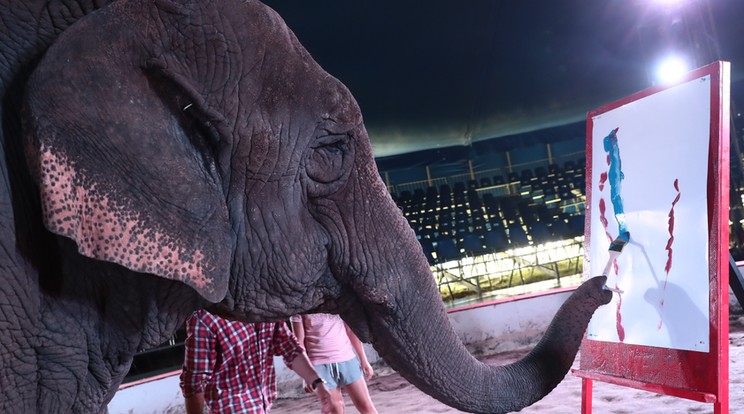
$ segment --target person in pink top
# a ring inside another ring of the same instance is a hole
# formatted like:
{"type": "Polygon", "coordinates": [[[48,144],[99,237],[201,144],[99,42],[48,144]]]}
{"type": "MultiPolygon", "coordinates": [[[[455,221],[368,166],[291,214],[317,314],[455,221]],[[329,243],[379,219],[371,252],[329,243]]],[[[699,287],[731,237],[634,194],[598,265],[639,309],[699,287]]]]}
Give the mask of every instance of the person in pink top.
{"type": "Polygon", "coordinates": [[[321,414],[344,414],[344,403],[342,390],[347,392],[357,410],[362,414],[378,414],[372,402],[364,379],[370,380],[375,372],[368,361],[361,342],[357,337],[338,315],[328,314],[308,314],[291,316],[291,321],[293,330],[300,344],[304,345],[307,354],[319,375],[325,382],[331,398],[324,398],[319,395],[321,403],[321,414]]]}

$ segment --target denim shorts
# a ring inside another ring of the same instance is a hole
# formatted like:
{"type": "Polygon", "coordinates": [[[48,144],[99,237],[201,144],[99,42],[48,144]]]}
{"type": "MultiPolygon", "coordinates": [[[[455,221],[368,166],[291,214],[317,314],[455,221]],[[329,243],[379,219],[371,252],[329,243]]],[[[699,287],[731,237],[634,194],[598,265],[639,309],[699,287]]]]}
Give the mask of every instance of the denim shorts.
{"type": "Polygon", "coordinates": [[[315,366],[317,372],[327,383],[327,388],[330,389],[340,387],[344,387],[360,379],[363,376],[359,359],[355,356],[354,358],[344,362],[323,364],[315,366]]]}

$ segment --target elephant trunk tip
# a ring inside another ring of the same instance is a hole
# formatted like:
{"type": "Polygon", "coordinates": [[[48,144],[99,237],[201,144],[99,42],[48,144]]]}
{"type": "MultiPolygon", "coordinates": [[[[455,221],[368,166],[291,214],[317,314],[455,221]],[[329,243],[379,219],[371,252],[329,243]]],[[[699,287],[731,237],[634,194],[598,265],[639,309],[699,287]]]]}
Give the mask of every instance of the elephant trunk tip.
{"type": "Polygon", "coordinates": [[[585,281],[564,303],[554,317],[543,337],[528,355],[505,368],[512,372],[509,377],[518,378],[513,384],[522,384],[515,387],[521,389],[521,398],[515,398],[504,412],[518,411],[537,402],[553,391],[564,378],[573,364],[588,324],[596,309],[610,302],[614,293],[606,288],[607,276],[598,276],[585,281]]]}

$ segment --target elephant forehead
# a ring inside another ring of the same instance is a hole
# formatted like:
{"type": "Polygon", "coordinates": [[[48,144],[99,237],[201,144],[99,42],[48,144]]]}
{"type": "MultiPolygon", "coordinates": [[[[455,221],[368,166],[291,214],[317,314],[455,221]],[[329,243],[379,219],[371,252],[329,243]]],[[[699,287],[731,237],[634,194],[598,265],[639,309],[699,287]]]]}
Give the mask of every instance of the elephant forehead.
{"type": "Polygon", "coordinates": [[[362,123],[362,116],[361,111],[355,99],[347,87],[338,80],[329,75],[327,78],[327,85],[320,96],[330,103],[330,111],[321,116],[325,119],[330,119],[340,124],[343,124],[350,128],[356,127],[362,123]]]}
{"type": "Polygon", "coordinates": [[[39,153],[41,198],[45,224],[51,232],[76,240],[79,252],[91,258],[117,263],[135,271],[153,274],[183,282],[203,292],[214,292],[209,275],[214,271],[203,251],[196,247],[187,247],[161,230],[154,228],[143,221],[140,213],[125,207],[116,201],[113,194],[102,191],[94,184],[82,187],[80,175],[64,156],[59,155],[43,147],[39,153]]]}

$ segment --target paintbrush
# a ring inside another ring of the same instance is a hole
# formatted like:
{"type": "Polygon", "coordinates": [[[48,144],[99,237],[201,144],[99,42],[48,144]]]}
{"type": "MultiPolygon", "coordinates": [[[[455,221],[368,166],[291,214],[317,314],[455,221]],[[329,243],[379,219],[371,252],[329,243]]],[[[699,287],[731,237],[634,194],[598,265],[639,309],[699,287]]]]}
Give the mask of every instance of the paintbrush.
{"type": "MultiPolygon", "coordinates": [[[[618,237],[611,242],[609,249],[609,258],[607,263],[602,273],[602,275],[606,277],[608,276],[613,263],[622,252],[623,248],[628,244],[629,240],[629,234],[627,234],[628,239],[622,237],[618,237]]],[[[605,285],[603,288],[610,291],[620,294],[624,293],[622,290],[605,285]]]]}

